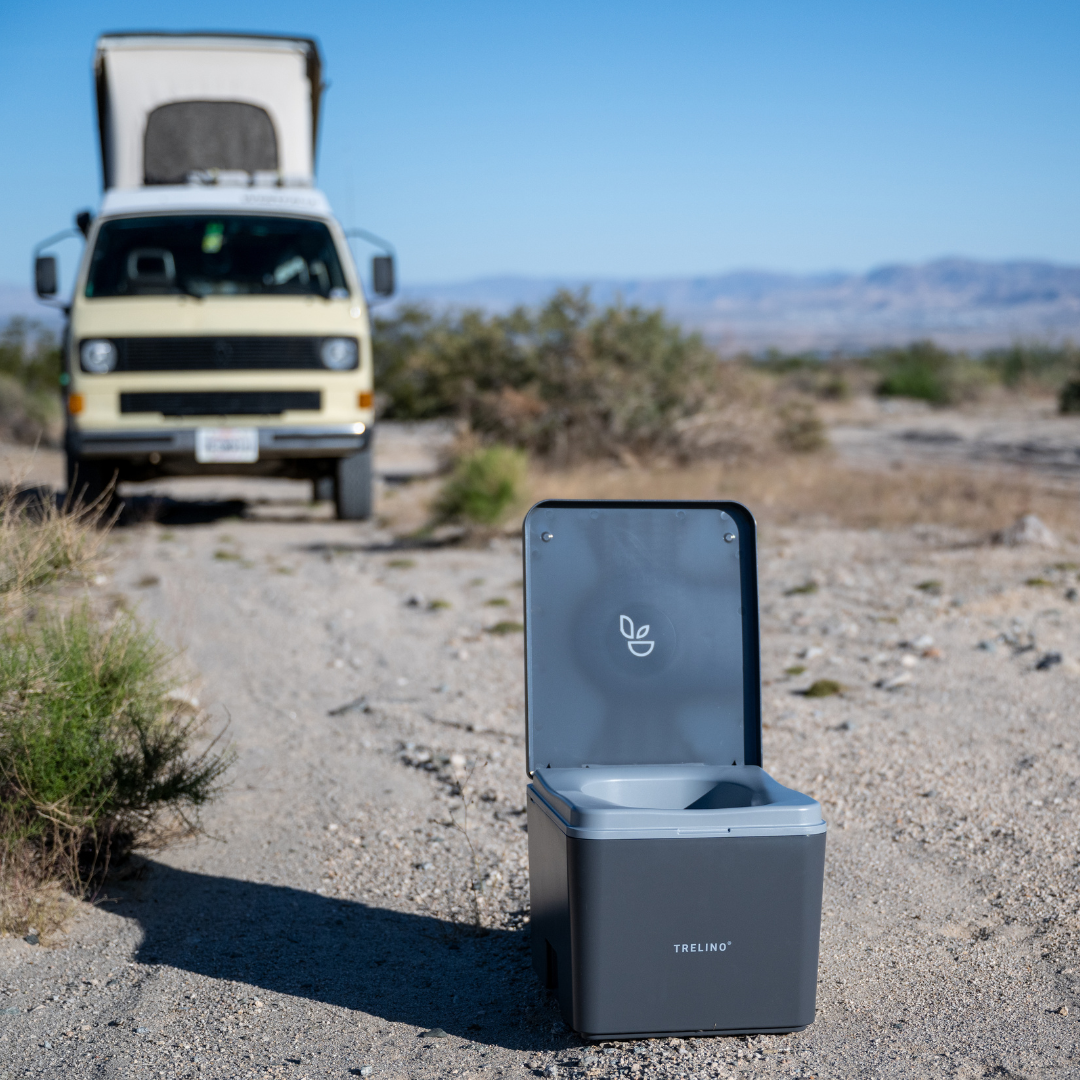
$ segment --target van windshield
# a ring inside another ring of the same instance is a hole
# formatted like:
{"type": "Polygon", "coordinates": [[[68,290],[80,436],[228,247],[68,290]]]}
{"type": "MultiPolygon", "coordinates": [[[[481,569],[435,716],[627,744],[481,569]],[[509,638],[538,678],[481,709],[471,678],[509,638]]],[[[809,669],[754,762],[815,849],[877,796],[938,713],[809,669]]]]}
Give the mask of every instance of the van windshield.
{"type": "Polygon", "coordinates": [[[329,229],[321,221],[277,216],[231,215],[158,215],[114,220],[103,223],[94,248],[85,293],[88,298],[128,296],[186,294],[201,297],[215,295],[317,295],[327,298],[348,297],[347,286],[329,229]]]}

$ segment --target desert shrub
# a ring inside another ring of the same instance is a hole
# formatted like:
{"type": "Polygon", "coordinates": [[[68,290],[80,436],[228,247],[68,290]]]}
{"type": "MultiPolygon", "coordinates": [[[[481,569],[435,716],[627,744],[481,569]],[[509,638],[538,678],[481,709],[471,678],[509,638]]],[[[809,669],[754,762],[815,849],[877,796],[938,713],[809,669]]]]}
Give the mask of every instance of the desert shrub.
{"type": "Polygon", "coordinates": [[[61,417],[59,393],[61,370],[61,352],[53,334],[39,323],[20,317],[13,317],[0,333],[0,436],[15,441],[32,444],[41,441],[54,444],[59,438],[61,417]]]}
{"type": "Polygon", "coordinates": [[[434,508],[437,520],[444,522],[459,522],[488,527],[498,525],[513,507],[522,500],[528,457],[522,452],[508,447],[496,445],[465,453],[459,458],[436,498],[434,508]]]}
{"type": "Polygon", "coordinates": [[[929,341],[920,341],[905,347],[880,350],[875,358],[882,375],[876,391],[883,396],[898,396],[924,400],[937,405],[948,404],[953,398],[951,372],[954,361],[952,355],[929,341]]]}
{"type": "Polygon", "coordinates": [[[1058,345],[1031,343],[1017,343],[1005,349],[990,350],[984,354],[983,361],[1006,388],[1059,391],[1068,380],[1080,372],[1080,348],[1070,342],[1058,345]]]}
{"type": "Polygon", "coordinates": [[[18,838],[35,846],[43,858],[59,859],[70,873],[70,858],[90,848],[97,852],[155,839],[164,823],[170,828],[208,801],[229,760],[226,755],[207,752],[192,757],[189,749],[197,721],[182,718],[167,698],[169,657],[149,632],[125,615],[104,626],[83,605],[64,615],[50,613],[32,623],[10,625],[0,642],[0,804],[7,819],[18,822],[18,838]]]}
{"type": "Polygon", "coordinates": [[[72,603],[48,586],[70,581],[89,567],[102,537],[99,509],[60,513],[52,502],[23,501],[9,493],[0,507],[0,932],[49,922],[42,911],[58,911],[54,896],[59,885],[77,895],[133,845],[151,845],[198,828],[198,810],[217,790],[232,757],[212,744],[199,752],[200,719],[179,713],[169,698],[171,660],[151,634],[129,616],[99,617],[87,601],[72,603]]]}
{"type": "Polygon", "coordinates": [[[1062,414],[1075,414],[1080,413],[1080,380],[1073,379],[1066,383],[1061,389],[1058,396],[1059,410],[1062,414]]]}
{"type": "Polygon", "coordinates": [[[470,430],[486,440],[523,449],[551,464],[596,458],[730,456],[777,446],[776,432],[783,422],[770,395],[772,385],[743,363],[722,363],[697,335],[685,333],[660,312],[617,305],[597,311],[584,295],[563,291],[538,310],[519,309],[507,315],[487,315],[478,311],[438,314],[408,306],[389,319],[376,320],[376,377],[385,417],[418,420],[451,415],[465,421],[470,430]]]}
{"type": "Polygon", "coordinates": [[[810,453],[824,449],[828,443],[825,426],[811,404],[804,400],[794,400],[779,408],[780,425],[777,435],[777,440],[782,449],[795,453],[810,453]]]}

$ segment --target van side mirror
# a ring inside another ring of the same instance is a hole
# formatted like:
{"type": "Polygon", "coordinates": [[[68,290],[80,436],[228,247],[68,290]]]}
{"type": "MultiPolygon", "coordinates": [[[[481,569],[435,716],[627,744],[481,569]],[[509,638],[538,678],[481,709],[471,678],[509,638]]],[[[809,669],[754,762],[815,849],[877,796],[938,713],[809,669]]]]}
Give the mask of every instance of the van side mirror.
{"type": "Polygon", "coordinates": [[[373,289],[376,295],[387,297],[393,295],[395,288],[395,277],[394,260],[391,255],[375,256],[372,260],[372,271],[373,289]]]}
{"type": "Polygon", "coordinates": [[[38,297],[47,298],[55,296],[58,290],[57,259],[53,256],[39,256],[35,261],[35,287],[38,297]]]}
{"type": "Polygon", "coordinates": [[[88,236],[93,220],[93,216],[89,210],[82,210],[75,215],[75,225],[82,234],[84,238],[88,236]]]}

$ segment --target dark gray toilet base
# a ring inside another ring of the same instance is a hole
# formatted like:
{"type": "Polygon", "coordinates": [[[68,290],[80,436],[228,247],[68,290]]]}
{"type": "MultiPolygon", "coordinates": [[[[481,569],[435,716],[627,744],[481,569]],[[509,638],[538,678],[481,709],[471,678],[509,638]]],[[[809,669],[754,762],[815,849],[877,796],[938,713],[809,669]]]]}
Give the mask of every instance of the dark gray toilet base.
{"type": "Polygon", "coordinates": [[[532,786],[528,806],[532,906],[532,961],[540,980],[557,995],[564,1021],[587,1040],[683,1035],[780,1033],[802,1029],[814,1020],[825,843],[825,831],[792,835],[688,837],[655,839],[581,839],[567,834],[532,786]]]}

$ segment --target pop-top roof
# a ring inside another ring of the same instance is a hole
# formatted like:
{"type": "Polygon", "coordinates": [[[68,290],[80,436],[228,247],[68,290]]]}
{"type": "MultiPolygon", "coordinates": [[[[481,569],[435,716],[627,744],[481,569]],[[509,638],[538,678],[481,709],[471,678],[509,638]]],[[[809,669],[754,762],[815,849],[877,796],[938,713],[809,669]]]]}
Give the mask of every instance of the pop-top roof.
{"type": "Polygon", "coordinates": [[[728,502],[550,502],[534,505],[524,524],[528,770],[609,765],[761,765],[759,645],[754,519],[743,506],[728,502]]]}
{"type": "Polygon", "coordinates": [[[96,45],[95,76],[105,189],[211,180],[219,173],[245,172],[294,184],[313,184],[322,83],[320,55],[313,39],[213,34],[123,34],[102,36],[96,45]]]}

